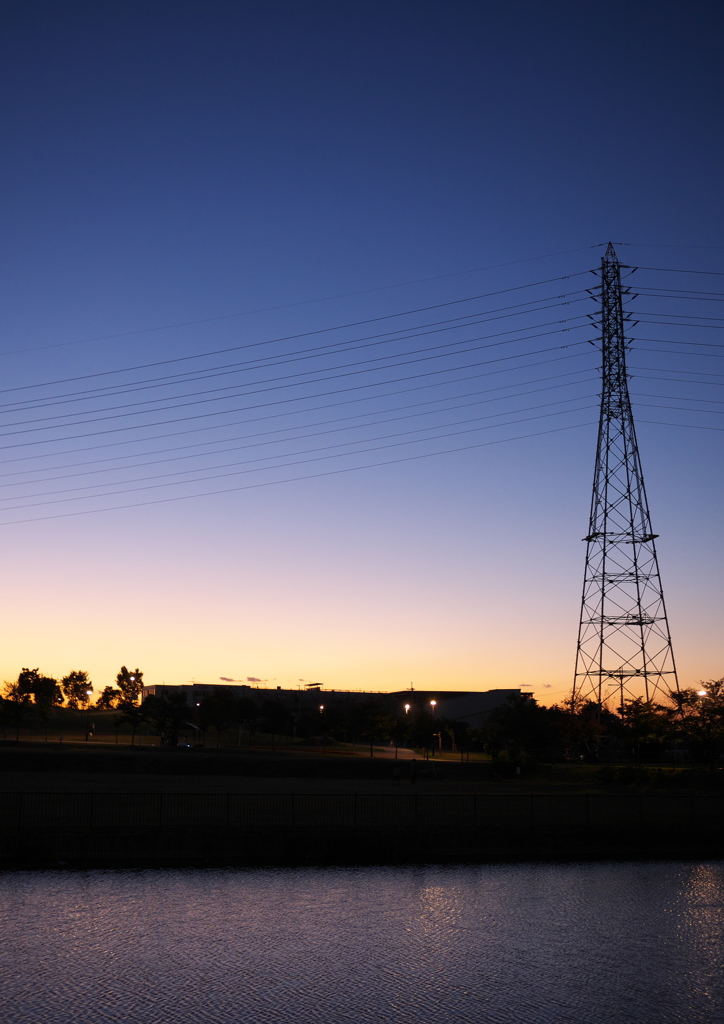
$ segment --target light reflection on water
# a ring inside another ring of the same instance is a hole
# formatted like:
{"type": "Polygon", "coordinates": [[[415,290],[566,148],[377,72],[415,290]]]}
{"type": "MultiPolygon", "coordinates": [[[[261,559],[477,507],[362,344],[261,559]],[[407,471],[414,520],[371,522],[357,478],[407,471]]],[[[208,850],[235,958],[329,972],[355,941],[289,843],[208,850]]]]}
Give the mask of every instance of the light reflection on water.
{"type": "Polygon", "coordinates": [[[198,1024],[390,1022],[394,1024],[609,1024],[720,1024],[724,1019],[724,862],[697,864],[603,864],[329,869],[15,873],[0,876],[0,1000],[4,1024],[70,1024],[120,1022],[127,1024],[198,1024]]]}

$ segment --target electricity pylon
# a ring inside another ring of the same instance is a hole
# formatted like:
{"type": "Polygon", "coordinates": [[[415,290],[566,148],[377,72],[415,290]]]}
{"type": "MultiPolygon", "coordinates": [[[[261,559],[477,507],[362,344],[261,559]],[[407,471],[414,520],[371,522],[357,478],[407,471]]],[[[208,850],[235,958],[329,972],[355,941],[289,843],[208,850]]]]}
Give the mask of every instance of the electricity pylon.
{"type": "Polygon", "coordinates": [[[590,700],[600,706],[615,692],[622,710],[627,700],[642,698],[647,702],[665,698],[669,691],[678,691],[678,682],[655,545],[656,535],[652,531],[628,388],[624,324],[629,318],[624,312],[620,268],[613,246],[609,243],[601,265],[601,302],[602,388],[598,440],[588,535],[581,611],[573,689],[573,707],[590,700]]]}

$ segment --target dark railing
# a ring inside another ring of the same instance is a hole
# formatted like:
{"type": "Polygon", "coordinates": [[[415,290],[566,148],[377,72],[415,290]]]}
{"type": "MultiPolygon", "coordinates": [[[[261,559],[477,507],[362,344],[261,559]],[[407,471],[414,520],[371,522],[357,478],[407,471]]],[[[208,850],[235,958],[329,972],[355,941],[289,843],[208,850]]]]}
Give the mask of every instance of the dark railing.
{"type": "Polygon", "coordinates": [[[724,797],[627,795],[546,795],[408,794],[203,794],[163,793],[0,793],[0,830],[6,834],[21,831],[163,831],[174,830],[247,832],[460,830],[600,830],[611,832],[639,829],[678,831],[724,828],[724,797]]]}

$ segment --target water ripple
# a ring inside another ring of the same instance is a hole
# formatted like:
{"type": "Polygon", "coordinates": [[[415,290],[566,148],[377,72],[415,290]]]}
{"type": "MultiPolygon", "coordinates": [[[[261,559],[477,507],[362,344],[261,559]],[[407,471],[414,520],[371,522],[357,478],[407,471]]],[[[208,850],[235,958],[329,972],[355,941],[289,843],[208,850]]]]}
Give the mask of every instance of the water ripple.
{"type": "Polygon", "coordinates": [[[616,864],[328,869],[14,873],[0,876],[0,996],[5,1024],[341,1024],[468,1024],[721,1024],[724,1014],[724,863],[700,864],[616,864]]]}

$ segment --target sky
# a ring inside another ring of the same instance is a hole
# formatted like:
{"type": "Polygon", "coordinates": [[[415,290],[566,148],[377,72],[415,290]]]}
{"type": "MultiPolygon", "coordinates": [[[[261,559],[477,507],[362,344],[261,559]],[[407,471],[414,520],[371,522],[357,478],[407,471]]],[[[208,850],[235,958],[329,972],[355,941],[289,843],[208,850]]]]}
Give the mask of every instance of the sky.
{"type": "Polygon", "coordinates": [[[287,687],[310,681],[341,689],[478,689],[524,686],[545,704],[566,698],[572,681],[596,438],[599,355],[591,295],[605,243],[613,241],[631,289],[631,392],[681,685],[724,675],[722,514],[723,255],[721,10],[705,3],[487,3],[445,0],[43,2],[27,0],[2,5],[3,236],[0,451],[3,569],[0,679],[13,679],[24,665],[56,677],[85,668],[97,689],[112,683],[121,664],[142,669],[147,683],[251,679],[287,687]]]}

